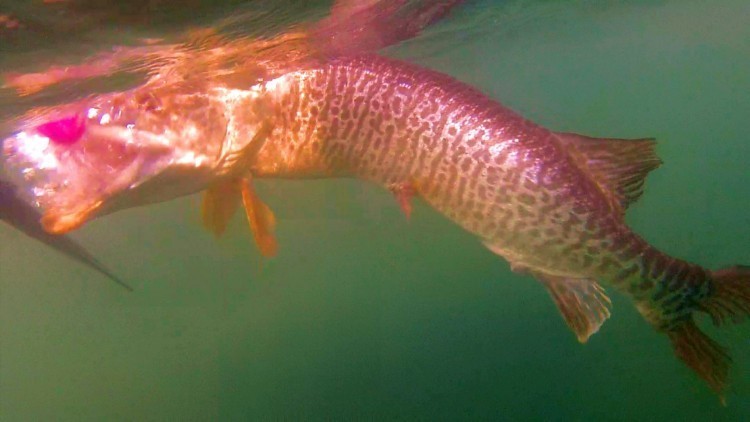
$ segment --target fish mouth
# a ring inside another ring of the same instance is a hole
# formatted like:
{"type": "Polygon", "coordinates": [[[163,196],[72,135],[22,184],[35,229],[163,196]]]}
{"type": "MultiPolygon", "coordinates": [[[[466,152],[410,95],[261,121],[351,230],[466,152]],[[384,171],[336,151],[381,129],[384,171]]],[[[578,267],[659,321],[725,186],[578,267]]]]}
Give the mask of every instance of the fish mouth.
{"type": "Polygon", "coordinates": [[[64,234],[79,228],[87,222],[113,209],[112,200],[120,193],[126,191],[137,177],[142,167],[142,159],[136,157],[114,175],[105,186],[90,193],[79,202],[66,201],[59,205],[53,204],[48,207],[42,216],[41,223],[44,229],[53,234],[64,234]],[[73,206],[67,205],[73,203],[73,206]]]}
{"type": "Polygon", "coordinates": [[[0,159],[6,179],[16,187],[20,197],[42,215],[41,225],[50,233],[63,234],[80,227],[94,218],[123,209],[167,200],[200,191],[215,178],[217,162],[220,158],[227,127],[227,121],[221,104],[202,96],[177,96],[169,112],[145,108],[132,93],[119,93],[87,102],[63,106],[23,121],[21,130],[2,141],[0,159]]]}
{"type": "Polygon", "coordinates": [[[74,142],[57,142],[42,130],[36,128],[20,132],[4,140],[2,146],[2,159],[6,178],[17,187],[19,196],[42,214],[40,223],[45,230],[53,234],[65,234],[80,227],[85,223],[107,211],[113,196],[127,189],[137,177],[142,163],[141,153],[137,147],[125,143],[111,132],[114,128],[99,128],[91,127],[74,142]]]}

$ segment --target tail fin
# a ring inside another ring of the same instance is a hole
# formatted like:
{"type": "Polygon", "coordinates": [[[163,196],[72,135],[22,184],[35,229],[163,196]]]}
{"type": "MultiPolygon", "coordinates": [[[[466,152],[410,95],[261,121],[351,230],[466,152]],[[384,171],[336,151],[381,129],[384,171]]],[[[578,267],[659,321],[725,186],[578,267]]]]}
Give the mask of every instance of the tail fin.
{"type": "Polygon", "coordinates": [[[720,325],[729,320],[735,323],[750,315],[750,266],[736,266],[712,272],[711,276],[713,280],[714,291],[712,295],[705,300],[700,306],[701,310],[709,314],[715,325],[720,325]]]}
{"type": "Polygon", "coordinates": [[[706,381],[713,390],[718,393],[723,405],[725,401],[722,393],[727,386],[727,378],[731,359],[724,348],[719,345],[701,331],[692,320],[681,324],[674,329],[667,332],[673,346],[675,355],[696,372],[699,377],[706,381]]]}
{"type": "MultiPolygon", "coordinates": [[[[674,347],[675,354],[708,383],[713,390],[718,393],[723,404],[725,404],[723,392],[727,386],[728,370],[732,360],[724,349],[702,332],[691,319],[666,332],[674,347]]],[[[728,268],[711,272],[712,293],[698,305],[698,309],[710,315],[715,325],[720,325],[728,321],[737,322],[750,315],[750,267],[744,266],[735,266],[728,268]]]]}

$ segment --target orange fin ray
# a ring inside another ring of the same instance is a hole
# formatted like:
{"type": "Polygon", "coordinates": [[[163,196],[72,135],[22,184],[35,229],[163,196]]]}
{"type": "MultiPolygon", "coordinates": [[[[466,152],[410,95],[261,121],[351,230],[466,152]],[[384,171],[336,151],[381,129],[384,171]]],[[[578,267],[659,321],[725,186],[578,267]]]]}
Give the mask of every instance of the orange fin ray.
{"type": "Polygon", "coordinates": [[[239,181],[236,179],[214,185],[208,188],[205,192],[202,204],[202,219],[204,227],[213,233],[217,238],[222,236],[226,229],[229,222],[239,206],[240,192],[239,181]]]}
{"type": "Polygon", "coordinates": [[[247,219],[254,236],[255,241],[261,253],[265,257],[271,257],[276,255],[278,251],[278,245],[274,233],[276,222],[275,216],[271,210],[257,195],[250,180],[246,179],[242,181],[242,197],[245,208],[247,219]]]}
{"type": "Polygon", "coordinates": [[[598,331],[603,324],[611,315],[610,311],[611,301],[601,286],[595,280],[559,277],[535,273],[534,275],[545,285],[567,324],[575,334],[579,342],[584,343],[594,334],[598,331]]]}

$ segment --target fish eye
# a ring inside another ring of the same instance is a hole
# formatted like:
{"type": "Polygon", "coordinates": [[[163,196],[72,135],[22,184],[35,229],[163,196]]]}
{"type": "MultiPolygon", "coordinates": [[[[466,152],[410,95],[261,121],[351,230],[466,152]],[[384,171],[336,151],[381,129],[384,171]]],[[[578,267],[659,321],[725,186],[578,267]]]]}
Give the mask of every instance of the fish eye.
{"type": "Polygon", "coordinates": [[[54,143],[64,145],[72,145],[81,139],[85,131],[85,120],[76,115],[45,123],[36,127],[36,131],[50,139],[54,143]]]}

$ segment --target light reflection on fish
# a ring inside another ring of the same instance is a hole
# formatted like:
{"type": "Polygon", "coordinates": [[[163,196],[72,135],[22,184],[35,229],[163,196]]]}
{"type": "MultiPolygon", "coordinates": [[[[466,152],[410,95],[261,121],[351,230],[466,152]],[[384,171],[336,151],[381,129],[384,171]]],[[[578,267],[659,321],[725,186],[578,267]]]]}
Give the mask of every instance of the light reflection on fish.
{"type": "Polygon", "coordinates": [[[713,272],[659,252],[625,226],[624,210],[642,195],[645,176],[662,162],[655,156],[653,139],[617,140],[554,132],[527,120],[452,77],[402,62],[373,56],[359,56],[293,72],[250,88],[205,85],[198,88],[151,86],[64,107],[44,126],[31,127],[6,140],[4,154],[16,182],[25,187],[28,198],[44,211],[43,225],[52,232],[65,233],[98,216],[129,207],[166,200],[207,189],[204,222],[219,234],[241,197],[262,252],[274,254],[273,213],[252,191],[252,178],[288,178],[357,177],[389,188],[408,214],[411,197],[419,197],[478,238],[492,251],[508,260],[514,270],[531,274],[547,288],[565,320],[582,343],[595,333],[610,315],[610,302],[599,280],[629,296],[646,320],[669,338],[676,354],[720,395],[726,390],[730,358],[724,349],[699,330],[693,317],[700,312],[709,315],[717,325],[746,316],[750,310],[750,269],[739,266],[713,272]]]}
{"type": "MultiPolygon", "coordinates": [[[[331,57],[342,54],[375,50],[415,36],[427,26],[445,17],[450,10],[461,4],[463,0],[336,0],[328,17],[312,25],[309,31],[283,33],[270,40],[236,40],[228,44],[212,29],[192,32],[186,44],[137,47],[120,47],[78,65],[53,66],[42,72],[26,74],[5,74],[3,87],[15,88],[20,96],[31,95],[54,84],[70,80],[98,77],[122,70],[139,71],[141,67],[122,67],[130,62],[149,58],[167,63],[152,69],[153,77],[158,83],[185,72],[194,75],[196,67],[204,66],[210,68],[242,59],[252,64],[253,72],[244,72],[242,80],[253,80],[284,71],[273,66],[291,67],[318,55],[331,57]],[[199,65],[194,51],[195,43],[207,49],[201,55],[209,58],[199,65]]],[[[21,200],[10,184],[0,181],[0,218],[24,233],[93,268],[130,290],[129,286],[116,277],[82,247],[66,236],[52,235],[43,230],[38,211],[21,200]]],[[[75,114],[37,126],[37,133],[53,139],[59,144],[74,143],[82,136],[85,127],[84,115],[75,114]]],[[[274,240],[269,234],[264,244],[262,240],[263,229],[273,226],[273,215],[254,194],[250,185],[241,190],[245,200],[255,204],[256,214],[251,216],[250,223],[265,255],[273,255],[276,249],[274,240]]],[[[205,201],[204,218],[217,236],[224,232],[227,208],[213,207],[214,201],[205,201]]],[[[37,121],[46,109],[34,109],[27,117],[37,121]]],[[[154,96],[145,95],[139,102],[151,101],[149,107],[157,107],[154,96]]],[[[209,197],[224,191],[208,192],[209,197]]]]}
{"type": "Polygon", "coordinates": [[[8,183],[0,180],[0,219],[31,237],[41,242],[63,254],[95,270],[131,292],[133,288],[115,275],[82,246],[67,236],[51,234],[44,230],[39,220],[41,216],[35,208],[29,205],[16,194],[15,188],[8,183]]]}

